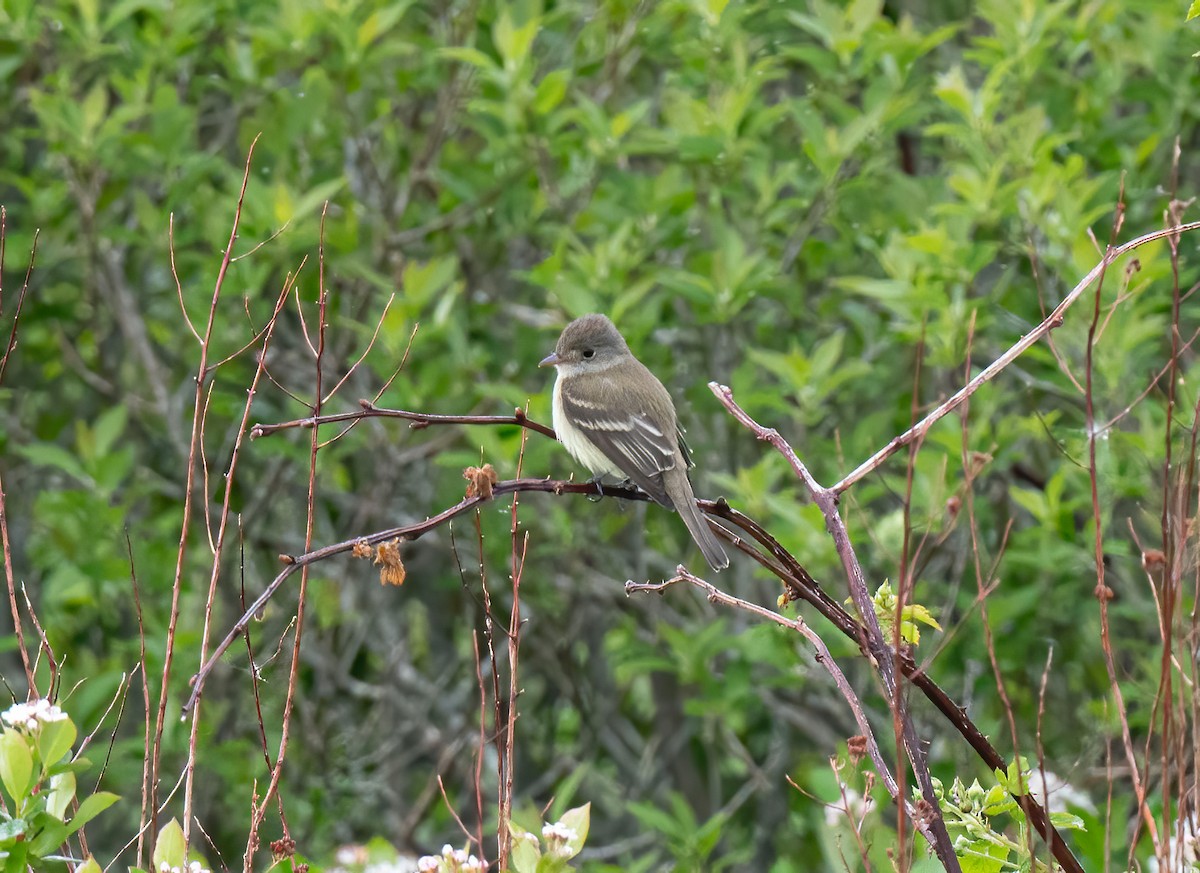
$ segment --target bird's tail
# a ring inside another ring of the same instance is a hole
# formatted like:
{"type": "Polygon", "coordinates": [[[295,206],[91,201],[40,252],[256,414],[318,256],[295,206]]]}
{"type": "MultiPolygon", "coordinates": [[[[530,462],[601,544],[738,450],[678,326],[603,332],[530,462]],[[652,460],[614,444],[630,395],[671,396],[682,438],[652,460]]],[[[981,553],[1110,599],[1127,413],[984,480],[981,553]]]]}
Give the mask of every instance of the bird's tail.
{"type": "Polygon", "coordinates": [[[704,515],[699,509],[689,488],[688,499],[675,501],[677,510],[708,563],[716,572],[729,566],[729,559],[719,541],[708,525],[704,515]]]}

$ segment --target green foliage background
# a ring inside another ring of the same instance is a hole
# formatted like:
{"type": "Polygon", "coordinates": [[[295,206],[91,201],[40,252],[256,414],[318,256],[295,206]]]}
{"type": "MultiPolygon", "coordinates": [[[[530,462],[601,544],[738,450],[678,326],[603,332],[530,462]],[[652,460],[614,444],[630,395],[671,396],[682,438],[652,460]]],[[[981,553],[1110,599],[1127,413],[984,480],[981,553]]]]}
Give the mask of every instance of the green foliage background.
{"type": "MultiPolygon", "coordinates": [[[[525,3],[350,0],[2,0],[0,29],[0,199],[8,213],[3,292],[5,331],[36,229],[37,260],[13,358],[0,391],[0,450],[16,569],[65,668],[66,706],[83,729],[96,724],[140,651],[125,534],[130,536],[143,608],[151,689],[159,681],[180,520],[198,349],[179,310],[170,245],[190,320],[204,324],[251,143],[257,135],[235,260],[220,300],[213,358],[236,352],[265,319],[285,277],[300,267],[300,299],[315,300],[324,202],[324,282],[330,293],[329,369],[343,373],[366,345],[393,291],[378,342],[328,410],[353,409],[388,379],[420,321],[408,365],[379,402],[422,412],[549,415],[549,374],[536,368],[568,317],[604,310],[674,393],[698,459],[697,492],[723,495],[776,533],[836,597],[846,592],[823,524],[784,464],[722,413],[704,383],[727,382],[750,413],[784,432],[822,482],[833,483],[962,382],[967,360],[985,364],[1034,325],[1096,261],[1123,187],[1126,236],[1159,227],[1170,195],[1196,192],[1197,45],[1179,2],[628,0],[525,3]],[[924,342],[918,397],[912,374],[924,342]]],[[[829,801],[836,796],[827,760],[856,729],[843,704],[798,640],[676,590],[662,599],[626,600],[622,581],[661,577],[694,554],[679,520],[657,509],[529,494],[520,503],[528,540],[517,790],[528,805],[592,803],[592,869],[810,869],[857,853],[784,774],[829,801]]],[[[1042,671],[1053,648],[1042,737],[1048,765],[1102,800],[1104,748],[1114,726],[1100,653],[1083,398],[1063,369],[1081,378],[1088,313],[1079,307],[1045,343],[972,399],[967,436],[953,415],[933,431],[915,461],[911,521],[922,550],[915,596],[957,633],[926,636],[931,672],[1006,752],[1008,731],[984,647],[970,529],[946,504],[961,493],[963,453],[979,453],[974,495],[982,568],[999,561],[988,617],[1024,741],[1032,743],[1042,671]]],[[[460,838],[432,780],[441,772],[453,804],[467,816],[479,714],[471,635],[481,624],[474,524],[455,526],[461,574],[445,528],[406,548],[407,586],[382,590],[365,563],[321,564],[313,584],[284,800],[303,854],[326,860],[337,845],[378,836],[420,852],[460,838]]],[[[321,453],[316,544],[421,519],[460,499],[462,467],[484,459],[512,477],[523,438],[515,428],[427,429],[373,420],[321,453]]],[[[1165,407],[1160,389],[1138,403],[1103,440],[1100,463],[1116,639],[1135,729],[1146,730],[1158,670],[1157,620],[1126,520],[1152,545],[1157,535],[1165,407]]],[[[240,613],[239,577],[252,596],[303,543],[308,436],[298,431],[249,444],[232,501],[241,523],[218,600],[221,630],[240,613]]],[[[245,661],[233,656],[216,674],[204,698],[197,814],[230,865],[241,855],[253,782],[266,774],[245,661]]],[[[1098,420],[1109,420],[1132,403],[1168,359],[1171,301],[1170,252],[1158,244],[1139,251],[1140,272],[1108,277],[1105,306],[1123,293],[1094,365],[1098,420]]],[[[904,457],[894,459],[843,502],[864,565],[875,582],[897,577],[903,538],[904,457]]],[[[111,856],[135,831],[143,746],[138,693],[120,721],[102,785],[128,799],[93,823],[92,849],[111,856]]],[[[254,361],[243,356],[215,374],[206,444],[210,475],[196,490],[212,516],[254,361]]],[[[172,706],[195,667],[210,558],[199,517],[189,553],[172,706]]],[[[293,305],[280,326],[269,365],[277,382],[306,399],[315,378],[293,305]]],[[[481,514],[487,572],[498,610],[506,610],[509,505],[496,504],[481,514]]],[[[977,765],[944,724],[917,710],[941,774],[977,775],[977,765]]],[[[736,594],[770,605],[779,592],[768,577],[737,560],[718,581],[736,594]]],[[[527,476],[578,473],[559,446],[533,437],[523,457],[527,476]]],[[[263,669],[264,720],[278,726],[287,674],[286,652],[263,669]]],[[[306,409],[274,385],[263,385],[252,420],[300,418],[306,409]]],[[[256,632],[261,656],[273,652],[295,606],[279,597],[256,632]]],[[[825,634],[890,733],[868,673],[822,623],[825,634]]],[[[1103,861],[1102,816],[1074,843],[1084,860],[1103,861]]],[[[167,720],[168,773],[185,760],[187,727],[167,720]]],[[[1192,410],[1196,396],[1185,369],[1178,409],[1192,410]]],[[[11,650],[3,677],[23,697],[11,650]]],[[[1113,828],[1113,858],[1129,852],[1113,828]]]]}

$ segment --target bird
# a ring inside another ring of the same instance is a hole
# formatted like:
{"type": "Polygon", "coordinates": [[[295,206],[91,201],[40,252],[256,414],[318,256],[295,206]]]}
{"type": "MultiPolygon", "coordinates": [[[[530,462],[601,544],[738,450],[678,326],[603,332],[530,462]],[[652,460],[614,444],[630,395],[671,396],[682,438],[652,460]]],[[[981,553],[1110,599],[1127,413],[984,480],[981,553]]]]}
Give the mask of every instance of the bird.
{"type": "Polygon", "coordinates": [[[591,472],[598,483],[606,477],[630,481],[657,503],[677,511],[710,566],[717,571],[730,565],[728,557],[698,508],[687,472],[691,462],[670,394],[657,377],[635,357],[613,322],[603,314],[588,314],[569,323],[562,332],[552,353],[539,362],[539,367],[554,366],[557,372],[553,395],[553,425],[558,439],[573,457],[591,472]]]}

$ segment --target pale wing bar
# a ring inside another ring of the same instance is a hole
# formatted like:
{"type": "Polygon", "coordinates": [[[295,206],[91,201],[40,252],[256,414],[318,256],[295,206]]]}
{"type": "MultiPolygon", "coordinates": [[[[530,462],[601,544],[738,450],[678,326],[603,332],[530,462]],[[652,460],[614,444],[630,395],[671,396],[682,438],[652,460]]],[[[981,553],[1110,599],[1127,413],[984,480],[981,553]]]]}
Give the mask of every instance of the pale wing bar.
{"type": "Polygon", "coordinates": [[[618,421],[609,416],[597,417],[591,404],[581,403],[564,390],[562,400],[576,427],[583,431],[598,449],[620,469],[627,473],[631,481],[658,503],[673,508],[673,504],[662,485],[662,473],[675,468],[677,447],[651,422],[641,415],[618,421]]]}

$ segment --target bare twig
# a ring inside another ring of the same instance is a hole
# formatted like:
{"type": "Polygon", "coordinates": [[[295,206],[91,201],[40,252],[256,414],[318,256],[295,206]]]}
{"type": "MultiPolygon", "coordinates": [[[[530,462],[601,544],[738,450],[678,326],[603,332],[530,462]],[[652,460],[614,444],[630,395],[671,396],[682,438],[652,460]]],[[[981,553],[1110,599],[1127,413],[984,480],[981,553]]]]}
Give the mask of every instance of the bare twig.
{"type": "Polygon", "coordinates": [[[283,430],[295,428],[314,428],[326,423],[353,422],[368,418],[400,418],[414,422],[409,426],[415,430],[434,425],[499,425],[510,424],[533,430],[553,439],[555,434],[552,428],[527,418],[523,409],[517,408],[512,416],[468,415],[442,415],[381,408],[366,400],[360,400],[361,411],[309,417],[273,424],[256,424],[251,429],[250,436],[254,438],[271,435],[283,430]]]}
{"type": "MultiPolygon", "coordinates": [[[[2,382],[6,367],[12,352],[16,345],[21,312],[36,262],[37,244],[40,233],[40,229],[34,232],[24,281],[19,292],[13,318],[3,356],[0,356],[0,382],[2,382]]],[[[4,233],[0,232],[0,244],[4,239],[4,233]]],[[[0,222],[4,219],[4,215],[0,212],[0,222]]],[[[0,231],[4,231],[3,224],[0,224],[0,231]]],[[[0,250],[0,258],[4,252],[0,250]]]]}
{"type": "MultiPolygon", "coordinates": [[[[212,560],[209,583],[206,596],[199,662],[204,662],[210,637],[213,610],[230,516],[234,485],[252,407],[264,369],[268,350],[278,318],[286,302],[291,283],[295,283],[297,274],[292,274],[286,280],[276,301],[263,341],[263,345],[246,397],[224,476],[224,488],[215,541],[212,545],[212,560]]],[[[197,758],[196,749],[199,727],[199,718],[194,716],[189,737],[188,772],[185,787],[183,833],[186,841],[190,836],[190,828],[194,817],[191,810],[193,775],[197,758]]]]}
{"type": "MultiPolygon", "coordinates": [[[[284,765],[290,736],[291,720],[299,674],[299,664],[307,595],[308,572],[305,567],[301,573],[295,621],[296,627],[281,726],[280,741],[268,788],[253,813],[244,858],[244,870],[248,873],[253,869],[253,853],[258,841],[258,833],[270,801],[277,791],[284,765]]],[[[313,410],[315,417],[320,415],[323,399],[324,362],[328,308],[328,293],[325,286],[324,232],[325,212],[323,210],[318,258],[317,344],[313,350],[314,378],[313,410]]],[[[319,428],[313,428],[310,437],[309,468],[306,501],[306,517],[305,548],[311,547],[315,520],[317,454],[319,447],[319,428]]],[[[281,823],[285,839],[291,841],[286,819],[282,814],[281,797],[281,823]]],[[[286,291],[280,301],[281,307],[286,297],[286,291]]]]}
{"type": "MultiPolygon", "coordinates": [[[[184,488],[184,501],[165,648],[164,659],[151,760],[150,789],[151,793],[150,814],[149,828],[151,833],[157,833],[158,788],[163,735],[183,581],[183,573],[189,538],[193,505],[197,459],[203,436],[203,416],[204,390],[208,358],[218,303],[235,244],[247,187],[254,148],[258,139],[257,135],[247,153],[242,183],[228,241],[214,285],[205,331],[200,341],[200,357],[195,378],[196,383],[193,410],[193,418],[184,488]]],[[[191,782],[186,773],[184,781],[191,782]]]]}

